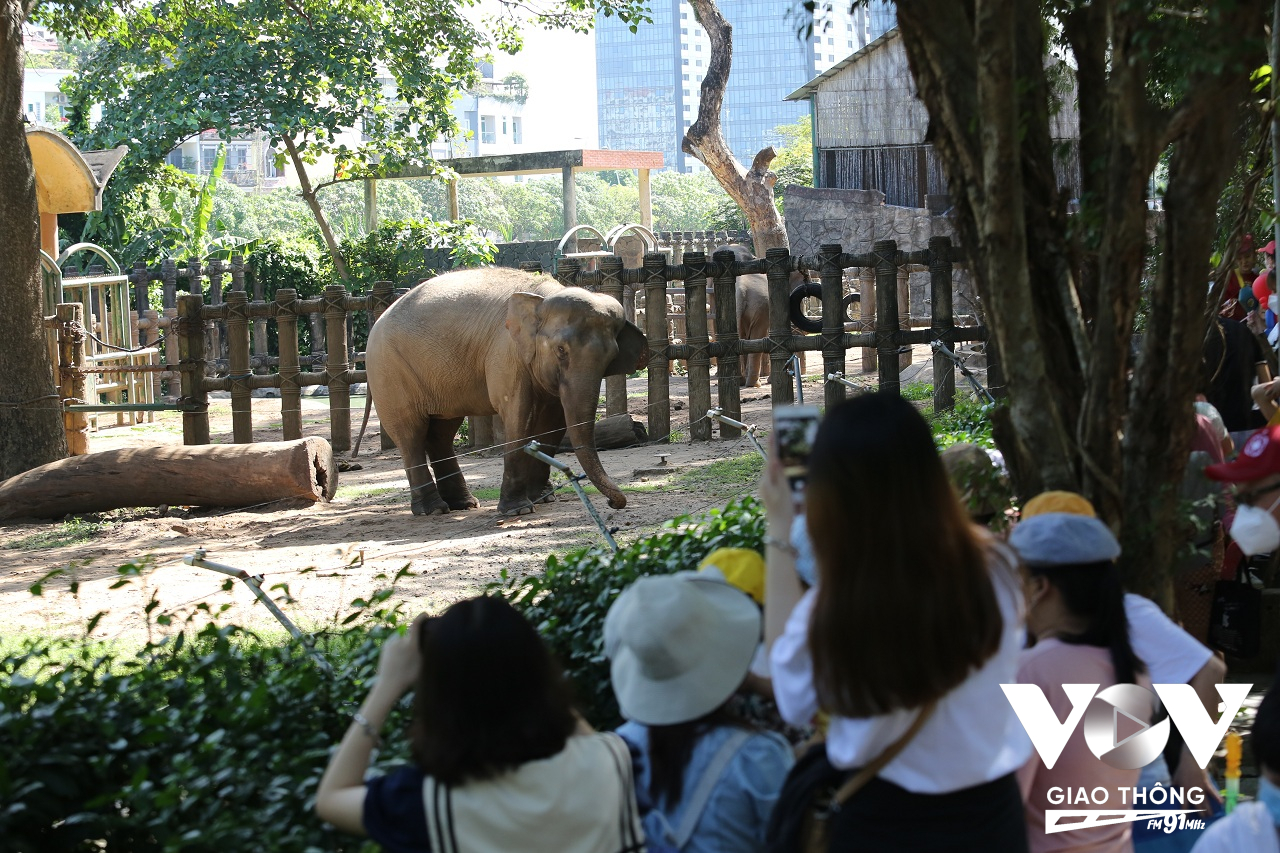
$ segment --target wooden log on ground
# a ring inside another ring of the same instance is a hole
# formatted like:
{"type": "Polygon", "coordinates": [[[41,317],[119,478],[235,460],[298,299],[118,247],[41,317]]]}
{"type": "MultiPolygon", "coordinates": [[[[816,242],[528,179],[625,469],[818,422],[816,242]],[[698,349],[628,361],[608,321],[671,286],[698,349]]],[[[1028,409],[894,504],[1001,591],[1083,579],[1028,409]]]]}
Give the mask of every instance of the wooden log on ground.
{"type": "MultiPolygon", "coordinates": [[[[594,432],[594,442],[597,450],[620,449],[646,443],[649,439],[644,424],[635,420],[628,414],[623,414],[604,418],[596,422],[594,432]]],[[[558,452],[573,452],[567,434],[562,441],[558,452]]]]}
{"type": "Polygon", "coordinates": [[[139,506],[193,506],[248,507],[280,500],[329,501],[336,491],[338,473],[330,444],[322,438],[312,437],[293,441],[232,445],[166,445],[113,450],[72,457],[32,469],[0,483],[0,519],[24,517],[45,518],[139,506]]]}

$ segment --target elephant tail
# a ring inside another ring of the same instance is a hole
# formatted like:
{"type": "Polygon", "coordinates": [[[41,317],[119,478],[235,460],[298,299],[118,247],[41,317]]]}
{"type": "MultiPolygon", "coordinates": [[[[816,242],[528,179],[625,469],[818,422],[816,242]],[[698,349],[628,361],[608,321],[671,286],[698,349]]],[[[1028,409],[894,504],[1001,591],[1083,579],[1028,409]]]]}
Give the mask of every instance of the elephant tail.
{"type": "Polygon", "coordinates": [[[351,457],[353,459],[357,458],[359,453],[360,447],[368,424],[372,403],[372,392],[366,382],[366,400],[361,428],[356,439],[351,457]]]}

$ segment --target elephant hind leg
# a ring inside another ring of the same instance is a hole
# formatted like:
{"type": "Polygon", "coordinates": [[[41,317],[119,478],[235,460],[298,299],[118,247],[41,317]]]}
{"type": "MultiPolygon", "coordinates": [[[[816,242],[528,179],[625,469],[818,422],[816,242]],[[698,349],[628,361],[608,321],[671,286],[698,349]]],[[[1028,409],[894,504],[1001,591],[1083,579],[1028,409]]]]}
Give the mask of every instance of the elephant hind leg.
{"type": "Polygon", "coordinates": [[[453,440],[464,418],[436,418],[431,419],[426,438],[426,449],[431,462],[439,495],[451,510],[464,510],[479,507],[479,502],[470,492],[461,471],[453,445],[453,440]]]}
{"type": "Polygon", "coordinates": [[[449,512],[449,506],[439,493],[428,466],[427,453],[429,421],[408,429],[401,427],[388,431],[401,452],[402,460],[410,486],[412,511],[414,515],[434,515],[449,512]]]}

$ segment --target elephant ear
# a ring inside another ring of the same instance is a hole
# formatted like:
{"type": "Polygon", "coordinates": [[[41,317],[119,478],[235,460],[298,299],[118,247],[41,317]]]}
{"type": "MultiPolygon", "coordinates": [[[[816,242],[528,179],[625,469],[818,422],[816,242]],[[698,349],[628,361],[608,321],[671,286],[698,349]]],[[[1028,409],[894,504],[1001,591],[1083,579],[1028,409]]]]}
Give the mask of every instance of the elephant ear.
{"type": "Polygon", "coordinates": [[[543,296],[528,292],[517,292],[511,296],[508,302],[507,317],[505,325],[516,345],[518,354],[522,362],[527,365],[532,364],[536,351],[536,337],[540,325],[539,310],[544,300],[543,296]]]}
{"type": "Polygon", "coordinates": [[[617,337],[618,353],[614,360],[607,366],[604,372],[605,376],[629,374],[646,366],[650,355],[646,337],[635,324],[625,322],[617,337]]]}

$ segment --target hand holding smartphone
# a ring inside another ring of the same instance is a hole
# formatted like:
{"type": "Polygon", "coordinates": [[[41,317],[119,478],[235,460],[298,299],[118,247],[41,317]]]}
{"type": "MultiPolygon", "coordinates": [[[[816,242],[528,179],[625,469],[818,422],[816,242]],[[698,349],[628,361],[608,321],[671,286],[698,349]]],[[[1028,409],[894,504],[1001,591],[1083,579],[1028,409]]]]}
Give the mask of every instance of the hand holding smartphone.
{"type": "Polygon", "coordinates": [[[781,406],[773,411],[773,420],[778,458],[791,489],[794,498],[798,503],[803,495],[804,485],[807,477],[809,458],[817,432],[820,415],[818,407],[806,405],[781,406]]]}

